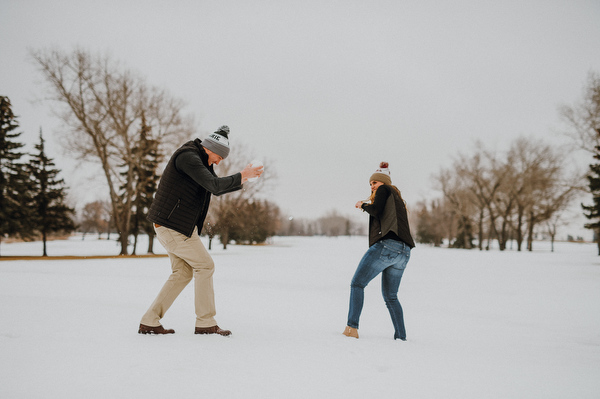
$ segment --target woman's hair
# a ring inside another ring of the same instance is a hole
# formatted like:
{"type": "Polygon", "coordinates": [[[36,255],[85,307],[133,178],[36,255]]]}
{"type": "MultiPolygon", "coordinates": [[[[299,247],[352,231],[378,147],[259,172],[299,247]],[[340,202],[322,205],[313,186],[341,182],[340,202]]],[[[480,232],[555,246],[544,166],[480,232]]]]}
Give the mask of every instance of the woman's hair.
{"type": "MultiPolygon", "coordinates": [[[[393,185],[389,185],[385,183],[382,184],[385,185],[386,185],[392,188],[396,191],[404,205],[407,212],[408,213],[410,213],[407,206],[406,202],[402,197],[400,190],[395,186],[393,185]]],[[[373,204],[377,189],[374,193],[373,191],[368,199],[371,204],[373,204]]]]}
{"type": "MultiPolygon", "coordinates": [[[[382,182],[383,184],[393,188],[396,191],[400,198],[405,204],[406,206],[406,202],[403,199],[400,191],[396,186],[387,184],[382,182]]],[[[370,203],[372,204],[374,200],[377,189],[373,192],[372,192],[369,198],[370,203]]]]}

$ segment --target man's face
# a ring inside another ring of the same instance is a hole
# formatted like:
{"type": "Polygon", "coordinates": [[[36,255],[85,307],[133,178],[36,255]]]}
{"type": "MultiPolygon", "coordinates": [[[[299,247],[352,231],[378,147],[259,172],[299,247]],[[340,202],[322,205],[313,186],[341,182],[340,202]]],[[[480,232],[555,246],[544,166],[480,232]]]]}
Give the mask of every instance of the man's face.
{"type": "Polygon", "coordinates": [[[208,160],[209,166],[214,164],[219,165],[223,158],[217,154],[207,149],[205,149],[206,152],[208,156],[208,160]]]}

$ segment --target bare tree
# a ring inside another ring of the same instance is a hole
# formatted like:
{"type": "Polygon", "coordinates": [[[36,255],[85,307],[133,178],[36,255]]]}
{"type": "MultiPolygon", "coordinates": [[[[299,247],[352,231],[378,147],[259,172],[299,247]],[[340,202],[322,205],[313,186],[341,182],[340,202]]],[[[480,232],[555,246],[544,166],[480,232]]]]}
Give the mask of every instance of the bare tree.
{"type": "Polygon", "coordinates": [[[565,164],[565,154],[542,141],[521,137],[514,142],[504,157],[497,156],[495,153],[485,150],[481,144],[477,144],[475,154],[470,157],[460,155],[451,169],[442,170],[437,177],[437,184],[445,199],[457,215],[457,241],[464,242],[465,234],[469,233],[469,220],[477,220],[478,228],[479,248],[482,249],[484,234],[487,230],[488,249],[492,239],[497,239],[500,250],[504,250],[512,232],[515,232],[519,252],[526,236],[528,249],[532,250],[533,240],[536,226],[555,217],[566,210],[582,181],[576,172],[570,176],[565,164]]]}
{"type": "Polygon", "coordinates": [[[486,210],[488,217],[489,225],[486,249],[489,250],[491,240],[494,236],[498,240],[501,251],[505,249],[504,236],[499,234],[497,229],[496,222],[498,215],[495,201],[498,197],[498,194],[506,179],[510,171],[503,162],[499,161],[495,153],[485,149],[481,142],[477,142],[475,146],[475,152],[473,156],[469,157],[461,156],[455,164],[456,172],[464,178],[467,182],[465,186],[472,194],[472,198],[475,198],[474,204],[479,208],[479,248],[482,249],[483,227],[483,220],[486,210]]]}
{"type": "MultiPolygon", "coordinates": [[[[600,74],[595,72],[589,72],[581,101],[572,106],[562,106],[561,113],[563,118],[567,123],[569,131],[565,134],[571,138],[575,146],[591,154],[596,161],[598,160],[600,151],[600,74]]],[[[594,234],[598,247],[599,255],[600,253],[600,222],[598,222],[598,214],[600,214],[600,202],[598,192],[598,164],[596,162],[590,165],[587,175],[588,182],[587,187],[582,191],[592,194],[594,205],[582,205],[586,212],[585,216],[589,219],[595,220],[594,222],[585,224],[585,227],[594,230],[594,234]]]]}
{"type": "Polygon", "coordinates": [[[524,227],[526,226],[528,250],[532,250],[535,226],[550,219],[558,213],[563,212],[572,200],[581,180],[577,175],[569,176],[565,166],[565,154],[541,140],[523,137],[519,137],[513,144],[507,154],[508,163],[514,168],[514,175],[511,179],[512,190],[516,205],[516,215],[517,221],[515,228],[517,239],[518,250],[520,250],[524,237],[524,227]]]}
{"type": "MultiPolygon", "coordinates": [[[[468,233],[468,230],[457,231],[457,225],[465,227],[472,224],[472,220],[476,208],[477,200],[472,191],[468,189],[468,181],[465,174],[451,169],[442,169],[437,176],[434,177],[437,187],[443,194],[445,201],[444,209],[451,209],[451,215],[448,215],[444,218],[449,242],[457,235],[463,234],[461,241],[465,243],[467,249],[471,248],[470,244],[471,240],[464,235],[468,233]]],[[[480,244],[482,240],[482,218],[483,208],[478,208],[481,210],[479,219],[480,229],[480,244]]]]}
{"type": "Polygon", "coordinates": [[[565,134],[573,140],[573,142],[578,148],[595,155],[596,147],[600,145],[600,136],[597,132],[600,127],[600,73],[590,72],[588,75],[586,84],[584,87],[581,101],[572,106],[565,105],[560,108],[560,113],[570,129],[565,134]]]}
{"type": "MultiPolygon", "coordinates": [[[[181,116],[183,103],[170,97],[166,91],[150,86],[137,74],[122,67],[108,56],[94,56],[83,50],[77,49],[70,53],[65,53],[58,50],[31,51],[31,56],[48,84],[51,98],[56,104],[55,112],[68,128],[68,135],[65,139],[68,149],[80,159],[99,162],[105,175],[115,225],[120,234],[121,254],[126,255],[131,221],[132,201],[136,194],[134,170],[141,160],[135,150],[139,146],[142,115],[145,115],[147,125],[151,127],[152,139],[157,141],[160,147],[172,147],[171,143],[179,143],[191,136],[193,131],[191,119],[181,116]],[[122,187],[124,195],[118,195],[122,187]]],[[[171,148],[165,149],[163,153],[169,152],[171,148]]]]}
{"type": "Polygon", "coordinates": [[[516,199],[514,194],[513,196],[513,183],[516,177],[516,176],[513,166],[508,162],[503,165],[506,174],[492,201],[492,205],[496,212],[500,221],[500,229],[497,231],[499,244],[501,250],[505,250],[508,242],[510,240],[515,229],[514,224],[514,219],[516,204],[516,199]]]}
{"type": "Polygon", "coordinates": [[[559,226],[563,226],[568,224],[564,217],[562,213],[555,213],[551,218],[545,221],[546,230],[551,240],[551,252],[554,252],[554,245],[559,226]]]}

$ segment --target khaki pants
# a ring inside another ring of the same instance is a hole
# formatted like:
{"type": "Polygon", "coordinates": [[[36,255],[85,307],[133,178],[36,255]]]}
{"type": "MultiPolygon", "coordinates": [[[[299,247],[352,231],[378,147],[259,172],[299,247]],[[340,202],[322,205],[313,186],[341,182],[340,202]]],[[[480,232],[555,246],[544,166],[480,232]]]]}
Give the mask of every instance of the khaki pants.
{"type": "Polygon", "coordinates": [[[140,322],[149,326],[160,326],[160,321],[177,297],[193,278],[195,295],[196,327],[211,327],[217,325],[214,317],[216,313],[215,307],[213,283],[212,277],[214,272],[214,262],[201,241],[196,228],[190,238],[171,229],[161,226],[154,226],[159,241],[167,251],[171,262],[172,272],[156,298],[140,322]]]}

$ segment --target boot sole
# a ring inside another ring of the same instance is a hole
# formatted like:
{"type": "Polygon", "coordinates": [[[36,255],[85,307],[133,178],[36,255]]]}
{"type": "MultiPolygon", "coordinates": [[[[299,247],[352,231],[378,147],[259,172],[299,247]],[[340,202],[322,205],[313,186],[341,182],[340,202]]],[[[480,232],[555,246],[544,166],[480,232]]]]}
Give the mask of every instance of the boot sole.
{"type": "Polygon", "coordinates": [[[230,333],[225,334],[217,333],[199,332],[195,332],[195,334],[204,335],[218,335],[227,337],[233,335],[230,333]]]}

